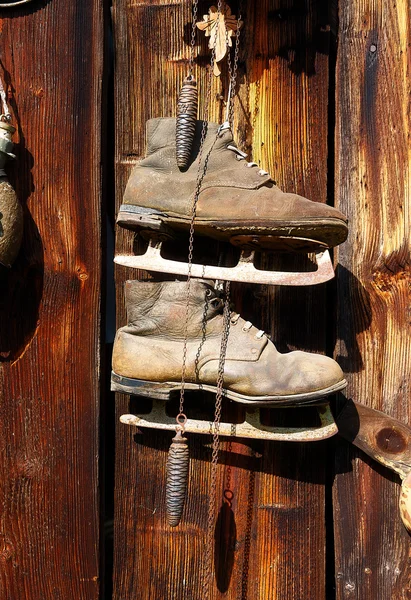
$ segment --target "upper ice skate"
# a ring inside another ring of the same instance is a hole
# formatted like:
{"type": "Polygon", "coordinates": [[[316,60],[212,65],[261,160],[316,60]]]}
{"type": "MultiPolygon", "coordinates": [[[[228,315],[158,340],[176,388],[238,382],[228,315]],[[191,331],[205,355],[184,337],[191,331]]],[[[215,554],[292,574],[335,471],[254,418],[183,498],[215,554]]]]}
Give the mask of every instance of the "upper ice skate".
{"type": "Polygon", "coordinates": [[[177,167],[175,144],[176,122],[174,118],[157,118],[147,121],[147,156],[135,166],[127,185],[117,221],[122,226],[172,237],[180,232],[185,232],[189,230],[199,172],[207,162],[196,206],[195,232],[217,240],[228,241],[239,247],[251,249],[316,252],[342,244],[347,236],[347,219],[337,209],[322,203],[309,200],[296,194],[282,192],[275,184],[270,174],[262,169],[255,163],[247,161],[246,155],[237,148],[229,126],[209,123],[199,163],[200,137],[203,123],[198,121],[192,162],[184,172],[177,167]]]}

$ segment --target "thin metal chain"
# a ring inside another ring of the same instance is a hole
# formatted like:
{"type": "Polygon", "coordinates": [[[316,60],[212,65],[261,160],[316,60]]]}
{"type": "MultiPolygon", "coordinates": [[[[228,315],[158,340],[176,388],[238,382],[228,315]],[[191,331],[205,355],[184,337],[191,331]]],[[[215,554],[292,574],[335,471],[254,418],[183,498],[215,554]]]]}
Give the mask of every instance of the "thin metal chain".
{"type": "Polygon", "coordinates": [[[220,350],[219,365],[218,369],[217,386],[215,410],[213,438],[213,443],[212,464],[217,464],[218,458],[220,425],[222,404],[224,377],[224,373],[225,359],[229,333],[231,312],[230,305],[230,281],[225,282],[224,296],[223,325],[223,329],[220,350]]]}
{"type": "Polygon", "coordinates": [[[230,304],[230,282],[225,282],[224,287],[224,296],[223,327],[218,368],[217,385],[214,420],[212,429],[213,435],[211,466],[211,480],[209,500],[207,527],[207,538],[205,562],[205,584],[203,592],[203,600],[210,600],[212,579],[214,561],[213,560],[215,517],[217,494],[217,470],[220,446],[220,427],[222,407],[225,359],[230,328],[231,311],[230,304]]]}
{"type": "MultiPolygon", "coordinates": [[[[217,496],[217,484],[218,464],[220,445],[220,429],[222,406],[224,379],[225,360],[230,328],[231,311],[230,304],[230,282],[224,282],[224,295],[223,328],[220,350],[214,420],[212,431],[213,435],[211,466],[212,469],[207,524],[207,538],[205,564],[205,584],[203,592],[203,596],[204,600],[210,600],[211,594],[213,576],[213,560],[215,517],[217,496]]],[[[228,112],[228,119],[231,129],[233,128],[234,100],[236,92],[236,84],[238,68],[241,12],[241,2],[240,4],[237,24],[236,39],[234,53],[234,64],[232,64],[230,53],[228,53],[229,85],[228,112]]]]}
{"type": "MultiPolygon", "coordinates": [[[[183,349],[181,386],[180,391],[179,413],[176,418],[178,426],[180,424],[181,416],[184,415],[184,401],[186,372],[188,327],[190,308],[191,286],[191,279],[194,245],[194,234],[197,204],[203,180],[207,171],[209,158],[217,137],[216,137],[202,165],[202,161],[204,145],[207,131],[212,86],[213,76],[213,68],[215,59],[217,35],[211,54],[210,67],[204,109],[203,124],[200,139],[200,146],[198,158],[198,167],[196,183],[196,187],[193,198],[189,234],[188,265],[185,322],[183,349]]],[[[218,24],[223,0],[218,0],[217,10],[218,24]]]]}
{"type": "Polygon", "coordinates": [[[201,341],[197,350],[195,361],[195,381],[199,383],[199,366],[201,354],[204,345],[206,341],[206,337],[207,333],[206,331],[208,310],[209,308],[209,301],[210,293],[209,295],[210,290],[208,288],[205,293],[204,305],[201,326],[201,330],[202,334],[201,337],[201,341]]]}
{"type": "MultiPolygon", "coordinates": [[[[207,530],[205,588],[204,600],[210,600],[213,566],[213,542],[215,507],[217,496],[217,471],[220,443],[220,428],[223,392],[225,359],[229,334],[231,313],[230,306],[230,282],[226,282],[224,286],[225,296],[223,315],[223,324],[218,371],[214,421],[213,426],[212,473],[208,515],[207,530]]],[[[194,244],[194,233],[197,204],[203,180],[207,172],[209,159],[217,138],[217,134],[202,164],[203,152],[207,131],[213,75],[213,68],[216,54],[217,30],[213,49],[211,55],[211,62],[204,109],[203,124],[200,139],[200,147],[198,159],[198,167],[195,192],[193,197],[189,236],[187,283],[187,297],[185,319],[185,325],[179,410],[177,417],[177,426],[184,430],[182,423],[186,418],[184,414],[184,404],[187,352],[188,328],[190,313],[191,279],[194,244]]],[[[231,92],[229,100],[229,109],[230,123],[232,123],[234,98],[238,64],[239,42],[239,27],[238,25],[236,35],[234,67],[229,62],[231,92]]],[[[190,67],[189,75],[192,75],[194,60],[194,54],[198,0],[193,0],[193,20],[191,40],[190,67]]],[[[220,16],[224,0],[218,0],[217,11],[217,27],[219,26],[220,16]]],[[[207,310],[203,314],[202,330],[204,335],[207,310]]]]}
{"type": "Polygon", "coordinates": [[[198,16],[198,0],[193,0],[192,11],[192,21],[191,38],[190,47],[189,70],[189,77],[191,78],[193,77],[194,61],[195,50],[196,40],[196,27],[198,16]]]}
{"type": "MultiPolygon", "coordinates": [[[[234,102],[236,94],[236,90],[238,67],[239,53],[240,33],[240,29],[242,14],[242,1],[239,2],[239,14],[237,20],[237,28],[235,37],[234,52],[234,58],[232,63],[230,50],[227,54],[227,60],[229,75],[229,86],[227,104],[227,115],[226,119],[229,123],[232,130],[233,129],[234,107],[234,102]]],[[[226,33],[227,39],[227,45],[228,43],[228,32],[226,33]]]]}

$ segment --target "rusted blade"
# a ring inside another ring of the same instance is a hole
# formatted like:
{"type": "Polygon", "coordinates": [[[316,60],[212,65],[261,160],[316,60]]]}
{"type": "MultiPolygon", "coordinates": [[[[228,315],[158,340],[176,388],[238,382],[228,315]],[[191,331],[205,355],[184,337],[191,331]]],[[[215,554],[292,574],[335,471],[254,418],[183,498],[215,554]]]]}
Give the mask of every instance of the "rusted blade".
{"type": "Polygon", "coordinates": [[[340,435],[358,447],[375,460],[398,473],[403,478],[411,472],[411,428],[397,420],[381,412],[358,403],[349,399],[336,419],[340,435]]]}
{"type": "MultiPolygon", "coordinates": [[[[294,427],[276,427],[266,426],[261,423],[259,409],[248,409],[245,421],[239,424],[221,422],[219,428],[220,436],[238,437],[255,439],[297,442],[308,442],[324,440],[336,434],[337,428],[328,404],[316,407],[320,418],[320,425],[316,427],[294,427]]],[[[139,427],[174,431],[176,426],[175,418],[168,416],[165,410],[165,405],[163,401],[154,400],[151,413],[147,415],[139,415],[127,414],[120,417],[122,423],[139,427]]],[[[185,425],[185,432],[209,435],[212,433],[212,425],[209,421],[188,419],[185,425]]]]}
{"type": "MultiPolygon", "coordinates": [[[[236,267],[213,266],[193,263],[191,267],[191,276],[201,278],[275,285],[300,286],[321,284],[335,277],[333,267],[328,250],[316,254],[317,270],[305,272],[289,272],[260,270],[255,267],[253,261],[253,252],[244,251],[236,267]]],[[[136,256],[128,255],[119,255],[114,258],[114,262],[123,266],[151,271],[188,276],[188,263],[167,259],[162,256],[161,251],[162,241],[151,241],[145,254],[136,256]]]]}

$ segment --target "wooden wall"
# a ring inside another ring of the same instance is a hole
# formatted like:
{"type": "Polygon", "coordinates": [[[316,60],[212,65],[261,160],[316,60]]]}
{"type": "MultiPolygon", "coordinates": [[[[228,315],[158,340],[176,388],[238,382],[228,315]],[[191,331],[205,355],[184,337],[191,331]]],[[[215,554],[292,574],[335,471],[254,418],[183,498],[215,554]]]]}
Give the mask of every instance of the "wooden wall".
{"type": "MultiPolygon", "coordinates": [[[[5,600],[97,600],[103,593],[101,582],[99,431],[104,308],[101,161],[113,151],[104,134],[115,125],[115,192],[117,208],[132,167],[145,153],[145,122],[151,117],[176,115],[176,96],[187,70],[191,2],[187,0],[113,0],[115,114],[104,113],[103,73],[111,67],[104,51],[103,11],[109,0],[34,0],[24,8],[0,12],[0,71],[12,91],[18,161],[8,170],[25,210],[25,233],[21,252],[12,271],[0,277],[0,597],[5,600]]],[[[273,175],[282,188],[337,205],[350,219],[350,238],[335,254],[337,282],[313,289],[275,289],[268,286],[232,286],[237,311],[271,334],[280,351],[299,349],[336,355],[349,381],[347,396],[409,423],[411,345],[410,224],[410,84],[411,8],[408,2],[297,0],[243,0],[244,25],[239,64],[239,93],[235,106],[235,135],[240,146],[273,175]]],[[[218,474],[217,541],[213,600],[401,600],[411,598],[410,541],[398,515],[399,480],[341,439],[311,444],[223,442],[218,474]],[[222,494],[228,487],[233,495],[231,506],[222,503],[222,494]]],[[[114,600],[196,600],[202,596],[208,498],[211,474],[209,441],[190,435],[191,471],[189,494],[181,527],[170,531],[165,522],[165,465],[170,436],[116,425],[114,600]]],[[[118,267],[116,271],[118,327],[126,323],[122,285],[126,278],[149,276],[118,267]]],[[[218,95],[227,91],[226,71],[213,85],[211,119],[221,122],[225,109],[218,95]]],[[[205,89],[209,52],[202,38],[195,70],[201,91],[205,89]]],[[[117,230],[116,252],[132,252],[134,241],[131,232],[117,230]]],[[[115,419],[140,402],[118,394],[115,419]]],[[[204,396],[188,399],[204,406],[213,399],[204,396]]],[[[211,2],[199,0],[199,15],[206,13],[211,2]]],[[[239,0],[230,0],[234,14],[239,12],[239,0]]]]}
{"type": "MultiPolygon", "coordinates": [[[[235,303],[244,316],[270,332],[280,351],[298,349],[334,354],[349,378],[348,396],[408,422],[410,377],[409,164],[409,82],[410,8],[405,0],[396,3],[360,2],[341,2],[252,0],[244,3],[244,19],[239,68],[239,94],[235,107],[235,132],[238,143],[287,190],[296,191],[316,201],[334,203],[350,217],[350,238],[336,254],[337,283],[314,289],[276,289],[265,286],[235,286],[235,303]]],[[[220,510],[216,533],[221,549],[217,555],[213,598],[262,600],[401,599],[410,595],[409,540],[397,513],[399,488],[397,479],[341,440],[311,444],[247,443],[239,441],[224,442],[218,479],[222,495],[228,472],[234,503],[220,510]]],[[[209,452],[203,441],[191,436],[191,482],[182,526],[170,531],[165,522],[164,493],[167,435],[117,426],[114,598],[197,598],[201,596],[206,529],[207,495],[210,483],[209,452]]],[[[136,3],[114,0],[116,127],[116,193],[118,206],[133,164],[145,153],[145,122],[151,117],[176,115],[176,95],[187,70],[190,2],[155,0],[136,3]]],[[[125,324],[122,283],[126,278],[144,278],[148,275],[117,268],[118,325],[125,324]]],[[[199,45],[196,72],[200,90],[204,90],[208,52],[203,39],[199,45]]],[[[222,83],[213,83],[212,119],[221,121],[224,109],[215,97],[226,90],[223,72],[222,83]]],[[[130,232],[117,231],[117,252],[132,252],[133,236],[130,232]]],[[[117,415],[130,411],[129,397],[117,396],[117,415]]],[[[206,13],[210,3],[200,2],[199,15],[206,13]]],[[[233,0],[230,5],[236,14],[239,4],[233,0]]]]}
{"type": "Polygon", "coordinates": [[[0,73],[13,93],[12,110],[19,132],[15,134],[17,161],[8,171],[24,207],[24,239],[20,255],[11,272],[3,276],[0,283],[0,597],[4,600],[93,600],[99,598],[99,435],[101,284],[102,262],[101,225],[101,136],[103,41],[102,7],[98,0],[47,0],[34,2],[21,9],[0,10],[0,73]]]}
{"type": "MultiPolygon", "coordinates": [[[[349,383],[348,392],[353,399],[385,412],[406,423],[410,422],[411,360],[411,286],[410,253],[411,197],[410,78],[411,8],[409,2],[363,2],[340,2],[340,28],[336,83],[336,203],[350,218],[350,236],[339,252],[338,276],[337,357],[346,373],[349,383]]],[[[338,598],[364,600],[411,597],[410,540],[398,516],[399,479],[342,442],[337,448],[335,463],[334,508],[336,589],[338,598]]]]}

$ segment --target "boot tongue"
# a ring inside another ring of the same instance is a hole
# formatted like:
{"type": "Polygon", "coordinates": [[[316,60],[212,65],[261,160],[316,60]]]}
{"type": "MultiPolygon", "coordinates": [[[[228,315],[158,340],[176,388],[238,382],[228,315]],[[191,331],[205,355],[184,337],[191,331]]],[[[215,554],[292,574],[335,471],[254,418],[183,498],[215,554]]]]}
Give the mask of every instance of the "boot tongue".
{"type": "Polygon", "coordinates": [[[163,148],[175,145],[176,123],[176,118],[155,118],[147,121],[146,126],[147,152],[147,156],[148,156],[163,148]]]}
{"type": "MultiPolygon", "coordinates": [[[[213,146],[213,150],[218,149],[225,147],[229,144],[234,144],[233,137],[230,127],[228,123],[224,123],[223,125],[219,125],[215,123],[208,123],[206,137],[204,142],[203,153],[205,157],[207,153],[213,146]]],[[[202,127],[203,122],[200,122],[202,127]]],[[[201,129],[200,131],[200,137],[201,135],[201,129]]]]}

